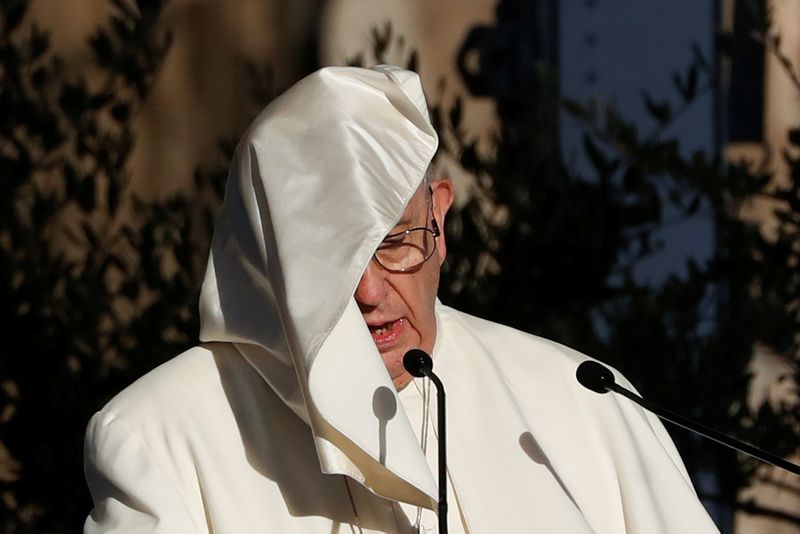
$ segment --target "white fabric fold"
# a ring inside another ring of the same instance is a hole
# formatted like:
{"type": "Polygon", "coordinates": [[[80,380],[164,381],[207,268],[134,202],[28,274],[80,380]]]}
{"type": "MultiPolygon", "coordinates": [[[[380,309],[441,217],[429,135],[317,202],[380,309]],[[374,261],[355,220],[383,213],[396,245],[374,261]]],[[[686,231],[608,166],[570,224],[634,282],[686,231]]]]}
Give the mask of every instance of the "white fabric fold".
{"type": "Polygon", "coordinates": [[[381,409],[397,403],[394,388],[352,296],[358,281],[378,244],[397,221],[422,180],[439,142],[428,118],[424,95],[417,74],[383,65],[374,69],[327,67],[307,77],[269,105],[255,121],[238,146],[229,177],[224,204],[218,217],[201,298],[201,340],[233,342],[288,406],[311,426],[323,472],[346,474],[385,498],[431,507],[435,503],[436,485],[402,409],[387,419],[381,409]]]}

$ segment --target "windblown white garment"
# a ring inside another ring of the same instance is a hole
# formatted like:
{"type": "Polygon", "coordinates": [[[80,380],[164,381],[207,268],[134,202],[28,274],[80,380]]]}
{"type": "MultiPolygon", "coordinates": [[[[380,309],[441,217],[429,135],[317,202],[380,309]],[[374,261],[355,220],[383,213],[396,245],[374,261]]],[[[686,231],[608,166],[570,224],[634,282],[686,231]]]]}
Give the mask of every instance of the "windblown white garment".
{"type": "MultiPolygon", "coordinates": [[[[91,420],[86,439],[86,473],[95,503],[84,532],[249,533],[411,532],[420,514],[422,532],[435,532],[436,420],[431,421],[426,456],[418,443],[423,421],[419,382],[397,394],[352,295],[378,243],[394,225],[420,183],[437,145],[417,75],[393,67],[375,69],[325,68],[300,82],[261,113],[238,147],[216,230],[201,300],[202,344],[165,364],[124,390],[91,420]]],[[[717,532],[696,497],[676,451],[660,423],[626,401],[586,391],[574,382],[575,367],[586,357],[553,343],[460,313],[437,303],[437,335],[433,358],[448,393],[448,470],[451,484],[449,524],[451,533],[697,533],[717,532]]]]}

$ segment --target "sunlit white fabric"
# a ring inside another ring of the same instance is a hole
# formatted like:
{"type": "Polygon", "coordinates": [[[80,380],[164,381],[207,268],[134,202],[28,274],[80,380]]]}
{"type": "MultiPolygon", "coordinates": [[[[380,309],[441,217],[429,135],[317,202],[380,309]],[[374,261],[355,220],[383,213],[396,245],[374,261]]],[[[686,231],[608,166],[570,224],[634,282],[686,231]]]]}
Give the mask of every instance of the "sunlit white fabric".
{"type": "Polygon", "coordinates": [[[235,342],[244,345],[241,350],[290,407],[312,426],[323,472],[347,474],[385,497],[429,505],[436,494],[435,484],[403,413],[389,422],[385,432],[392,447],[380,463],[372,396],[379,387],[393,392],[392,383],[352,297],[360,277],[380,241],[394,225],[423,178],[437,146],[437,136],[430,123],[419,79],[415,74],[391,67],[372,69],[326,68],[302,81],[272,103],[256,120],[238,146],[229,178],[225,202],[218,219],[201,300],[202,340],[235,342]]]}
{"type": "MultiPolygon", "coordinates": [[[[216,230],[201,298],[202,345],[177,357],[125,389],[91,420],[86,439],[86,474],[96,505],[85,526],[85,534],[105,532],[196,533],[295,533],[384,532],[410,534],[418,506],[424,507],[422,531],[435,531],[436,420],[424,455],[419,444],[421,409],[415,386],[397,394],[352,295],[377,245],[398,219],[421,181],[437,145],[417,76],[391,66],[372,69],[328,68],[311,75],[272,103],[257,119],[238,146],[216,230]]],[[[716,531],[695,495],[678,455],[660,423],[630,403],[582,389],[573,378],[576,366],[587,357],[550,342],[458,312],[436,302],[437,335],[433,358],[447,389],[451,533],[657,534],[716,531]]]]}

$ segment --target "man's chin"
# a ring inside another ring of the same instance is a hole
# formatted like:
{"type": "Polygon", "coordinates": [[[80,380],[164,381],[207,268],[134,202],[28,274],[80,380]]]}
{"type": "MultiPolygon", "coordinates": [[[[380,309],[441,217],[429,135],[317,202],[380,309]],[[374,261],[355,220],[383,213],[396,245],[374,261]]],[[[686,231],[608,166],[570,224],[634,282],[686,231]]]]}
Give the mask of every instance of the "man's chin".
{"type": "Polygon", "coordinates": [[[391,372],[394,369],[404,369],[402,362],[406,350],[399,348],[393,348],[383,351],[379,351],[383,361],[392,376],[396,374],[391,372]]]}
{"type": "Polygon", "coordinates": [[[390,376],[395,383],[400,378],[407,374],[407,373],[403,365],[403,358],[408,349],[401,347],[396,347],[379,353],[390,376]]]}
{"type": "Polygon", "coordinates": [[[407,385],[413,381],[413,376],[406,372],[406,373],[392,379],[392,381],[396,391],[400,391],[406,387],[407,385]]]}

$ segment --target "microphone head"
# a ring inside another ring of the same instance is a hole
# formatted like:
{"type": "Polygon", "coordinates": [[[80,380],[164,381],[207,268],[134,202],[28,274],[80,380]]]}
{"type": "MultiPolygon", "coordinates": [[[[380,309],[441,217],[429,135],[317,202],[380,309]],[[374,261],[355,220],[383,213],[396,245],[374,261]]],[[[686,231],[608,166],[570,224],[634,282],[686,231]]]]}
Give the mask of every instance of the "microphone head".
{"type": "Polygon", "coordinates": [[[404,367],[412,376],[419,377],[425,376],[425,372],[432,370],[433,363],[431,357],[424,351],[420,349],[411,349],[405,353],[403,360],[404,367]]]}
{"type": "Polygon", "coordinates": [[[603,394],[609,391],[608,386],[615,384],[614,376],[610,369],[595,361],[588,360],[581,363],[578,367],[576,373],[576,377],[580,384],[593,391],[603,394]]]}

